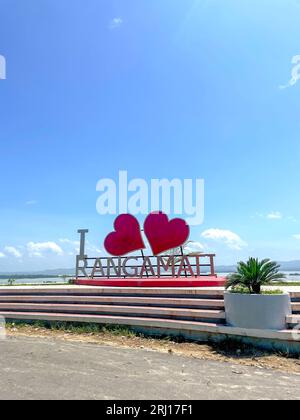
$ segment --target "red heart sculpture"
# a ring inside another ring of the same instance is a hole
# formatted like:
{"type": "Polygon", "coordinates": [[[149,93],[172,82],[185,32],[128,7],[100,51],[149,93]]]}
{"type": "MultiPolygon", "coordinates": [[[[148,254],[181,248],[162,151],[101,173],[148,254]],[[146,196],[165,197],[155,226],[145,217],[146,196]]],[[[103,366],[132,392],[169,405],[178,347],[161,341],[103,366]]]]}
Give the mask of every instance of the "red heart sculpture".
{"type": "Polygon", "coordinates": [[[114,226],[115,232],[110,233],[106,238],[104,244],[106,251],[110,254],[114,256],[122,256],[131,252],[145,248],[145,245],[141,235],[139,222],[134,216],[127,214],[122,214],[115,219],[114,226]]]}
{"type": "Polygon", "coordinates": [[[149,215],[146,220],[144,224],[144,231],[147,237],[151,247],[154,255],[157,255],[174,248],[179,247],[185,243],[189,239],[190,229],[186,222],[182,219],[177,218],[170,221],[169,220],[167,215],[161,212],[154,212],[149,215]]]}

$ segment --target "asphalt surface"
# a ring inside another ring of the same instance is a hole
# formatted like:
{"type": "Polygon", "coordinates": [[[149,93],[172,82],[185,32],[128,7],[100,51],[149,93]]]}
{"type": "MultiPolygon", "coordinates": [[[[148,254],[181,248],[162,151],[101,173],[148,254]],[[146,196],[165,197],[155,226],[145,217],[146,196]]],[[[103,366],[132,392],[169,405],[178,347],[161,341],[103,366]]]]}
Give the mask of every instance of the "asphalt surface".
{"type": "Polygon", "coordinates": [[[38,399],[56,400],[65,399],[99,399],[103,400],[118,399],[134,400],[145,399],[164,399],[168,400],[181,399],[187,400],[192,399],[214,400],[219,399],[300,399],[300,375],[296,375],[220,362],[200,360],[140,349],[127,349],[91,344],[74,343],[51,339],[15,337],[0,341],[0,400],[23,399],[29,400],[38,399]]]}

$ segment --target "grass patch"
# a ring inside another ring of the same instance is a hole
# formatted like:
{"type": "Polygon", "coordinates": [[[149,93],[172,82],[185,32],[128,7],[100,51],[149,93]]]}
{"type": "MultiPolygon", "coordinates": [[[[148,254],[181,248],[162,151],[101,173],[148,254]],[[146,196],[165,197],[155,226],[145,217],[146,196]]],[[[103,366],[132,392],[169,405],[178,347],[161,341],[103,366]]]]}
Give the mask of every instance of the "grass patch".
{"type": "Polygon", "coordinates": [[[59,283],[49,282],[44,282],[42,283],[21,283],[7,284],[9,283],[4,284],[0,284],[0,287],[12,287],[10,288],[19,287],[29,286],[31,287],[50,286],[54,286],[52,287],[59,286],[73,285],[75,283],[73,282],[59,283]]]}
{"type": "Polygon", "coordinates": [[[300,360],[300,355],[293,353],[288,352],[290,351],[282,352],[275,350],[261,350],[253,345],[244,343],[236,339],[228,338],[217,343],[210,343],[210,345],[214,351],[223,356],[228,357],[242,359],[256,359],[263,358],[271,356],[275,356],[288,359],[300,360]]]}
{"type": "Polygon", "coordinates": [[[283,291],[278,289],[276,290],[264,290],[262,291],[262,295],[282,295],[283,293],[283,291]]]}
{"type": "Polygon", "coordinates": [[[66,335],[77,340],[91,339],[93,343],[122,345],[125,344],[126,348],[143,348],[196,358],[209,360],[226,361],[231,361],[247,365],[278,369],[284,369],[285,367],[292,372],[300,372],[300,355],[288,352],[281,352],[277,350],[266,350],[260,349],[253,345],[244,343],[238,339],[232,338],[225,338],[218,342],[210,341],[204,342],[186,338],[180,335],[176,336],[152,334],[148,333],[143,334],[135,331],[125,326],[59,322],[29,321],[18,321],[7,323],[7,330],[16,331],[29,336],[41,336],[51,337],[52,332],[54,337],[66,339],[66,335]]]}
{"type": "Polygon", "coordinates": [[[296,281],[298,282],[275,282],[269,284],[272,286],[298,286],[298,287],[300,286],[300,282],[296,281]]]}
{"type": "MultiPolygon", "coordinates": [[[[229,290],[231,294],[243,294],[250,295],[251,293],[248,288],[242,287],[236,287],[234,288],[229,290]]],[[[285,292],[279,289],[275,289],[277,290],[262,290],[261,295],[281,295],[285,292]]]]}
{"type": "Polygon", "coordinates": [[[116,325],[105,325],[89,323],[79,323],[57,322],[38,321],[30,322],[19,321],[17,322],[8,322],[6,327],[20,329],[30,326],[37,329],[43,329],[68,333],[81,335],[80,334],[96,335],[108,333],[117,336],[134,337],[142,335],[136,333],[129,328],[124,326],[116,325]]]}

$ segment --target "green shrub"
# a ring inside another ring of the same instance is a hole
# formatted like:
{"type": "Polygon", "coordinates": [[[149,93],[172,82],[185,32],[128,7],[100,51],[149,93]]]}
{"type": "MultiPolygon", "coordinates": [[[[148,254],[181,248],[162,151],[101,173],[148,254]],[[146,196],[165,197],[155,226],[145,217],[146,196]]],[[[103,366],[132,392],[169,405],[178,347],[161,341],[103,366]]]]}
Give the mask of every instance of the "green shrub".
{"type": "Polygon", "coordinates": [[[8,286],[13,286],[15,284],[16,280],[12,278],[11,278],[9,279],[8,280],[8,286]]]}
{"type": "MultiPolygon", "coordinates": [[[[233,287],[230,292],[233,294],[251,294],[248,288],[244,287],[233,287]]],[[[279,289],[275,289],[277,290],[261,290],[261,294],[264,295],[279,295],[283,293],[283,291],[279,289]]]]}
{"type": "Polygon", "coordinates": [[[242,262],[239,262],[237,268],[237,272],[232,274],[228,276],[226,285],[226,289],[231,288],[231,292],[241,293],[258,294],[262,294],[262,286],[270,284],[272,282],[285,279],[285,275],[279,272],[280,265],[268,259],[260,261],[254,258],[250,258],[246,263],[242,262]]]}

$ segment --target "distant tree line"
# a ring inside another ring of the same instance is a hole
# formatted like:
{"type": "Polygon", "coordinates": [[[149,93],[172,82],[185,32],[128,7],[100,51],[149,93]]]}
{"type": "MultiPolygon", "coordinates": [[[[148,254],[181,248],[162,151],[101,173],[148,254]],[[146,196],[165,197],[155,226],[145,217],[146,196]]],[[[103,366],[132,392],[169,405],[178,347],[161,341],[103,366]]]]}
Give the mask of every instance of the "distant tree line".
{"type": "Polygon", "coordinates": [[[12,274],[8,275],[0,275],[0,279],[3,280],[5,280],[9,278],[13,278],[14,280],[27,279],[45,279],[60,278],[64,278],[73,277],[70,275],[71,276],[63,275],[35,275],[17,274],[12,274]]]}

